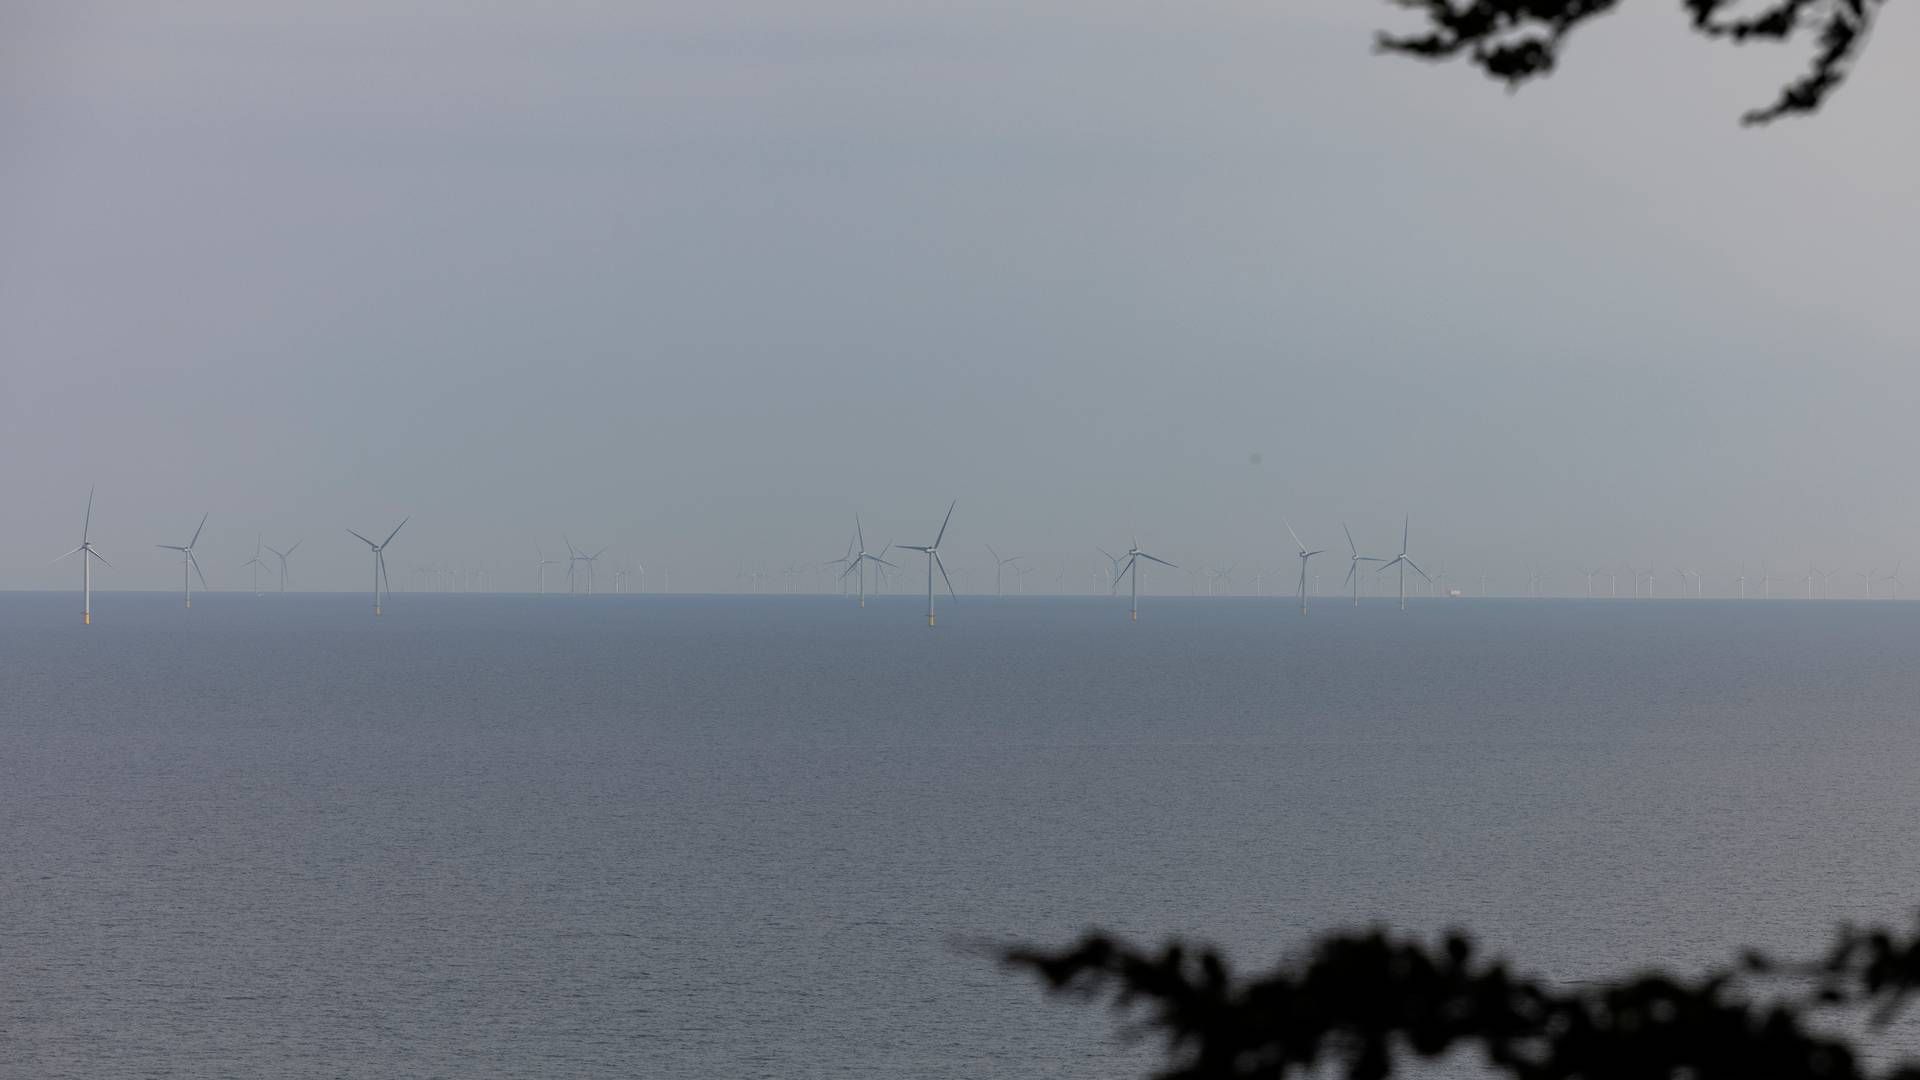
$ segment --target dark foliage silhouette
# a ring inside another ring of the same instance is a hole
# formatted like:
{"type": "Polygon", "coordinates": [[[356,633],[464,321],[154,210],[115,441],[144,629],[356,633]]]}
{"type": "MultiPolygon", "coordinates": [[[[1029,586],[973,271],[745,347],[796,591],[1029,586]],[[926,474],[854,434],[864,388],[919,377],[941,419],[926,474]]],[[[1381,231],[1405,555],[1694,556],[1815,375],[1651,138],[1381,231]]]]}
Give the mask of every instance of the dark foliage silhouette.
{"type": "MultiPolygon", "coordinates": [[[[1393,0],[1396,4],[1422,12],[1429,26],[1424,32],[1402,35],[1383,33],[1377,39],[1382,50],[1436,60],[1465,56],[1490,76],[1513,86],[1551,71],[1569,34],[1580,25],[1617,9],[1619,0],[1393,0]]],[[[1789,114],[1815,111],[1842,82],[1865,44],[1875,14],[1884,0],[1765,0],[1760,5],[1732,0],[1680,0],[1696,32],[1737,43],[1812,38],[1815,54],[1809,71],[1783,88],[1772,103],[1745,113],[1743,122],[1760,125],[1789,114]]]]}
{"type": "Polygon", "coordinates": [[[1920,985],[1920,936],[1843,928],[1823,958],[1786,964],[1757,954],[1689,978],[1653,971],[1609,983],[1562,987],[1516,974],[1499,960],[1481,959],[1467,936],[1453,933],[1436,946],[1378,931],[1323,936],[1306,954],[1255,977],[1236,976],[1218,952],[1172,943],[1151,952],[1094,932],[1058,952],[1019,946],[1000,954],[1007,965],[1037,975],[1052,992],[1106,1000],[1130,1020],[1128,1032],[1165,1041],[1168,1080],[1241,1080],[1339,1074],[1358,1080],[1388,1078],[1402,1062],[1477,1050],[1489,1074],[1532,1080],[1800,1079],[1920,1080],[1920,1063],[1872,1067],[1855,1044],[1824,1021],[1865,1011],[1871,1032],[1885,1026],[1920,985]]]}

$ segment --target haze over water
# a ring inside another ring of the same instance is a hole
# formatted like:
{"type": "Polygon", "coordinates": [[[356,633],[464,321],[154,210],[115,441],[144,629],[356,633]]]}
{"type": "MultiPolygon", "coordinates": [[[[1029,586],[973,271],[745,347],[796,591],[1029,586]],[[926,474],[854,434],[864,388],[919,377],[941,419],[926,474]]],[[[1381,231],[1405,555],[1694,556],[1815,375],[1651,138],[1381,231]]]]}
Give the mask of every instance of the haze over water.
{"type": "Polygon", "coordinates": [[[1466,925],[1529,968],[1572,980],[1658,962],[1686,967],[1755,944],[1804,955],[1842,918],[1903,920],[1920,894],[1912,703],[1920,698],[1920,607],[1904,604],[1433,601],[1353,607],[1324,599],[1304,621],[1283,601],[1154,599],[1136,627],[1107,599],[963,601],[927,632],[912,598],[881,598],[864,612],[837,598],[398,596],[375,623],[363,597],[203,595],[189,614],[161,594],[102,594],[88,631],[67,594],[12,594],[0,608],[0,909],[0,1075],[1094,1077],[1141,1058],[1114,1043],[1102,1011],[1053,1001],[957,943],[984,938],[1058,942],[1093,924],[1152,939],[1178,932],[1225,943],[1242,963],[1264,962],[1318,930],[1382,920],[1421,932],[1466,925]]]}

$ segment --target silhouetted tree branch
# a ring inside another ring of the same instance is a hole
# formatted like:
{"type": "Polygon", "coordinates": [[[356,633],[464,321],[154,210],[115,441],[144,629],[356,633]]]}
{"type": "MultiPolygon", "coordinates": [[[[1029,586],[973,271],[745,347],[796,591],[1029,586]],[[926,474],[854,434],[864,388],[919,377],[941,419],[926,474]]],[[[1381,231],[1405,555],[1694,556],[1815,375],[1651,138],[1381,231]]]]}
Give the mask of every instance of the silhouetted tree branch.
{"type": "MultiPolygon", "coordinates": [[[[1429,27],[1425,32],[1407,35],[1381,33],[1376,40],[1380,49],[1435,60],[1464,56],[1491,76],[1513,86],[1551,71],[1569,34],[1581,24],[1617,9],[1618,0],[1392,0],[1425,14],[1429,27]]],[[[1681,0],[1695,31],[1741,44],[1753,40],[1784,41],[1804,35],[1814,38],[1816,52],[1809,72],[1785,86],[1771,104],[1745,113],[1743,123],[1763,124],[1788,114],[1815,111],[1842,82],[1865,44],[1874,14],[1885,0],[1771,0],[1756,6],[1736,0],[1681,0]],[[1748,15],[1737,13],[1749,7],[1756,8],[1748,15]]]]}
{"type": "Polygon", "coordinates": [[[1167,1048],[1166,1080],[1276,1080],[1333,1064],[1354,1080],[1376,1080],[1392,1075],[1396,1062],[1478,1048],[1491,1071],[1524,1080],[1625,1080],[1794,1078],[1920,1080],[1920,1063],[1872,1071],[1849,1039],[1816,1029],[1813,1019],[1838,1010],[1867,1009],[1875,1026],[1885,1025],[1920,984],[1920,937],[1843,928],[1824,958],[1784,964],[1758,954],[1687,980],[1655,971],[1608,983],[1564,988],[1514,974],[1500,961],[1479,959],[1466,935],[1450,934],[1436,948],[1381,931],[1326,935],[1303,957],[1251,978],[1236,977],[1218,952],[1171,943],[1153,953],[1095,932],[1059,952],[1020,946],[1001,953],[1007,966],[1036,974],[1054,992],[1106,1000],[1134,1021],[1130,1031],[1161,1036],[1167,1048]]]}

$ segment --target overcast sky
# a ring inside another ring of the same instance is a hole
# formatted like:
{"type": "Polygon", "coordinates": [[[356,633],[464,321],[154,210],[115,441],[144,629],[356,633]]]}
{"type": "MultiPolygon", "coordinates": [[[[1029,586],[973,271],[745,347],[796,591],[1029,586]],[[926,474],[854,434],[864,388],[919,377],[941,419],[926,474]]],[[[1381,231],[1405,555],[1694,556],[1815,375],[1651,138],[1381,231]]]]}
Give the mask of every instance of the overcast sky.
{"type": "Polygon", "coordinates": [[[200,553],[215,585],[239,583],[257,531],[278,546],[306,538],[295,565],[305,587],[360,587],[367,555],[343,529],[382,533],[413,514],[389,560],[491,566],[501,587],[531,587],[534,547],[572,540],[673,572],[675,588],[733,588],[736,572],[840,555],[858,510],[873,541],[926,542],[953,498],[952,564],[984,566],[982,544],[1056,559],[1127,539],[1193,564],[1290,565],[1283,516],[1314,546],[1339,546],[1339,523],[1391,554],[1402,513],[1413,515],[1416,557],[1518,584],[1517,562],[1696,564],[1728,580],[1739,563],[1881,565],[1920,554],[1914,253],[1920,242],[1920,4],[1890,4],[1856,77],[1821,115],[1754,131],[1736,121],[1806,63],[1804,50],[1717,45],[1685,33],[1678,3],[1638,4],[1579,33],[1554,77],[1511,96],[1472,70],[1372,55],[1371,32],[1403,16],[1357,0],[1104,0],[608,2],[26,0],[0,13],[0,448],[6,468],[0,588],[72,587],[78,568],[45,564],[76,542],[90,483],[107,587],[173,587],[171,552],[211,510],[200,553]]]}

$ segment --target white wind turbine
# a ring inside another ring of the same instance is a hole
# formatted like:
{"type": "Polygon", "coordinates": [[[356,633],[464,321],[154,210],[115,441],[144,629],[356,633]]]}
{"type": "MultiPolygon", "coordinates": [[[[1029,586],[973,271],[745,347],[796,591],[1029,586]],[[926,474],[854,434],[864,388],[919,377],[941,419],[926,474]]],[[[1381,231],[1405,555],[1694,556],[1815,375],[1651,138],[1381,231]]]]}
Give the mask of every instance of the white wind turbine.
{"type": "Polygon", "coordinates": [[[91,561],[97,559],[105,565],[112,565],[92,547],[89,539],[90,529],[91,506],[93,501],[94,491],[90,488],[86,514],[83,523],[83,539],[80,545],[54,560],[57,563],[77,553],[82,555],[83,575],[83,625],[90,625],[91,573],[91,561]]]}
{"type": "Polygon", "coordinates": [[[279,592],[284,595],[288,571],[287,563],[288,559],[304,540],[300,540],[291,546],[284,553],[268,545],[267,550],[276,555],[279,565],[279,592]]]}
{"type": "Polygon", "coordinates": [[[595,562],[609,548],[605,546],[590,555],[581,549],[575,548],[563,533],[563,542],[567,545],[570,555],[568,567],[569,593],[575,592],[575,572],[578,564],[584,563],[586,567],[586,595],[591,596],[593,591],[595,562]]]}
{"type": "Polygon", "coordinates": [[[243,563],[243,567],[253,567],[252,579],[253,589],[257,596],[261,595],[258,582],[258,573],[260,568],[266,565],[260,557],[262,535],[257,533],[256,540],[256,548],[251,559],[247,562],[243,563]]]}
{"type": "Polygon", "coordinates": [[[1036,565],[1027,565],[1023,564],[1015,567],[1017,590],[1018,595],[1024,596],[1024,582],[1027,576],[1041,569],[1036,565]]]}
{"type": "Polygon", "coordinates": [[[559,565],[558,560],[549,560],[544,556],[544,552],[536,542],[538,582],[539,595],[546,596],[545,575],[546,567],[550,565],[559,565]]]}
{"type": "Polygon", "coordinates": [[[1358,573],[1360,563],[1367,562],[1383,562],[1380,558],[1360,555],[1357,550],[1349,528],[1343,523],[1343,530],[1349,542],[1350,550],[1350,566],[1346,581],[1353,586],[1353,603],[1357,607],[1360,594],[1360,577],[1358,573]]]}
{"type": "Polygon", "coordinates": [[[865,566],[868,562],[876,563],[876,574],[879,566],[898,567],[883,557],[892,546],[891,541],[880,555],[870,554],[864,547],[863,527],[856,513],[856,533],[850,548],[850,554],[839,561],[848,561],[848,567],[839,575],[843,581],[849,574],[857,577],[858,589],[858,605],[863,609],[866,605],[866,589],[865,566]]]}
{"type": "Polygon", "coordinates": [[[391,590],[384,560],[384,549],[411,518],[405,518],[383,541],[376,543],[348,528],[349,533],[368,545],[373,558],[374,585],[373,600],[373,610],[376,617],[381,616],[381,591],[384,582],[389,599],[391,590]]]}
{"type": "Polygon", "coordinates": [[[1299,572],[1297,591],[1301,615],[1307,614],[1308,578],[1308,561],[1315,555],[1324,553],[1324,549],[1308,550],[1288,523],[1282,521],[1298,548],[1299,572]]]}
{"type": "Polygon", "coordinates": [[[1019,571],[1018,564],[1022,557],[1016,556],[1005,558],[999,556],[990,544],[985,546],[996,563],[996,597],[1003,596],[1003,572],[1006,567],[1013,565],[1017,575],[1019,571]]]}
{"type": "Polygon", "coordinates": [[[956,499],[950,506],[939,532],[932,544],[923,546],[909,545],[901,545],[903,549],[920,551],[927,556],[927,568],[928,626],[933,627],[935,623],[933,572],[937,565],[951,596],[957,603],[957,597],[939,554],[939,547],[957,501],[956,499]]]}
{"type": "Polygon", "coordinates": [[[193,554],[193,548],[202,532],[208,515],[203,513],[203,519],[188,545],[183,546],[171,545],[155,545],[159,548],[181,552],[183,556],[183,582],[185,607],[191,609],[191,578],[195,575],[199,575],[204,588],[209,588],[193,554]]]}
{"type": "Polygon", "coordinates": [[[1116,574],[1115,583],[1116,590],[1119,577],[1126,576],[1130,579],[1130,619],[1137,623],[1137,609],[1139,574],[1139,560],[1144,559],[1172,568],[1179,569],[1176,565],[1168,561],[1145,552],[1138,547],[1137,539],[1131,539],[1128,551],[1117,564],[1119,568],[1116,574]]]}
{"type": "Polygon", "coordinates": [[[1410,535],[1410,519],[1403,519],[1403,542],[1401,552],[1394,558],[1377,569],[1377,574],[1397,565],[1401,567],[1399,574],[1399,605],[1401,610],[1405,611],[1405,581],[1404,574],[1407,567],[1413,568],[1421,577],[1431,581],[1427,574],[1408,558],[1408,542],[1410,535]]]}
{"type": "Polygon", "coordinates": [[[1902,561],[1896,561],[1896,566],[1892,572],[1880,579],[1891,585],[1890,599],[1898,600],[1900,596],[1900,589],[1902,582],[1898,574],[1902,561]]]}

